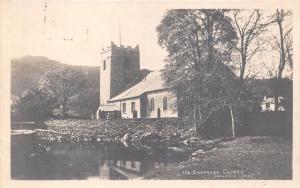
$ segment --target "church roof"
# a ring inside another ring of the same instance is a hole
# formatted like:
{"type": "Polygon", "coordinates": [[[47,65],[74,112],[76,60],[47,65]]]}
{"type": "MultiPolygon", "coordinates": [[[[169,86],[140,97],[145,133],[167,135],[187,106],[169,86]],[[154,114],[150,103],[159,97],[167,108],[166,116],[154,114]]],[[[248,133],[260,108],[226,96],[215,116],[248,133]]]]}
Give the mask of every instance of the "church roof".
{"type": "Polygon", "coordinates": [[[108,101],[116,101],[124,99],[132,98],[141,96],[144,93],[158,90],[165,89],[167,88],[165,87],[164,87],[160,71],[155,71],[148,73],[142,80],[124,91],[113,97],[108,101]]]}

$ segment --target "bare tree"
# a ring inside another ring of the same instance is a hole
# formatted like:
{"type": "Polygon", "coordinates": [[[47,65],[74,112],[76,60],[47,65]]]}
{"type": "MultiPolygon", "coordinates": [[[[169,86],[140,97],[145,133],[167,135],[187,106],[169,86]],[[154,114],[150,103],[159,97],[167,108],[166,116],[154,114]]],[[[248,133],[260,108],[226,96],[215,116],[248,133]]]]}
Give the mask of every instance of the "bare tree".
{"type": "Polygon", "coordinates": [[[266,21],[263,17],[263,14],[261,10],[256,9],[251,11],[247,10],[233,10],[233,18],[238,35],[239,39],[239,44],[237,48],[240,57],[239,60],[239,79],[241,84],[243,80],[245,75],[245,70],[251,59],[255,54],[263,50],[262,47],[262,42],[261,38],[262,34],[266,31],[266,27],[271,23],[271,19],[266,21]]]}
{"type": "Polygon", "coordinates": [[[262,63],[267,72],[266,73],[267,75],[270,79],[275,77],[273,76],[276,75],[276,70],[275,63],[267,64],[266,62],[262,61],[262,63]]]}
{"type": "Polygon", "coordinates": [[[292,57],[293,54],[292,49],[293,51],[292,44],[292,36],[291,34],[292,30],[292,26],[288,26],[286,27],[285,28],[284,23],[288,17],[292,14],[290,11],[288,11],[281,9],[282,10],[277,9],[275,14],[273,16],[274,20],[278,27],[279,31],[279,37],[280,38],[276,37],[276,45],[280,55],[280,59],[279,62],[276,76],[275,95],[275,111],[278,111],[279,103],[279,99],[278,101],[279,96],[279,92],[280,82],[281,81],[283,72],[286,66],[287,61],[288,62],[292,69],[293,62],[292,57]]]}

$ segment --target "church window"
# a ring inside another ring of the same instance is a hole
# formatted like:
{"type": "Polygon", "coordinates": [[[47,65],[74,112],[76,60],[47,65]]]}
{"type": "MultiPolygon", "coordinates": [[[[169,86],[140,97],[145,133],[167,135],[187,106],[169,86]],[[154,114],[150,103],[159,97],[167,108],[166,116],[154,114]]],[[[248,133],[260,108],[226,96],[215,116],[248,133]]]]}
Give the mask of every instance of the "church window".
{"type": "Polygon", "coordinates": [[[135,110],[135,102],[131,102],[131,112],[132,114],[135,110]]]}
{"type": "Polygon", "coordinates": [[[106,61],[104,59],[103,64],[103,70],[106,70],[106,61]]]}
{"type": "Polygon", "coordinates": [[[136,168],[135,161],[131,161],[131,168],[136,168]]]}
{"type": "Polygon", "coordinates": [[[164,97],[163,102],[163,110],[167,110],[168,107],[167,102],[167,97],[164,97]]]}
{"type": "Polygon", "coordinates": [[[122,106],[123,114],[126,114],[126,103],[121,104],[124,106],[122,106]]]}
{"type": "Polygon", "coordinates": [[[154,111],[154,98],[151,98],[150,105],[150,111],[154,111]]]}

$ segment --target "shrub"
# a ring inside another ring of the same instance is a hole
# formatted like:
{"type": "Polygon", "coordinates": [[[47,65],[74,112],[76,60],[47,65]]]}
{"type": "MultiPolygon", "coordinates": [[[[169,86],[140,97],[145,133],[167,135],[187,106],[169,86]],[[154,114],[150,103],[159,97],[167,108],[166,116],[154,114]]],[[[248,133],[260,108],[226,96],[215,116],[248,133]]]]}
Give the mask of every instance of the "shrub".
{"type": "Polygon", "coordinates": [[[47,95],[38,89],[29,89],[24,92],[22,96],[18,99],[12,107],[12,112],[11,116],[13,121],[35,121],[37,122],[45,120],[52,116],[53,105],[52,104],[54,103],[55,99],[47,95]]]}

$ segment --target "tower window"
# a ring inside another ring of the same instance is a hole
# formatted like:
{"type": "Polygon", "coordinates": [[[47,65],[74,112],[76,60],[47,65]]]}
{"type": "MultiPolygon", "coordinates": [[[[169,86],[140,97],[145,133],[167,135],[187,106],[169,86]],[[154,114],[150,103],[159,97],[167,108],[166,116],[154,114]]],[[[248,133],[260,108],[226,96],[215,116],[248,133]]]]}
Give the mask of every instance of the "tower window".
{"type": "Polygon", "coordinates": [[[163,110],[167,110],[168,109],[167,98],[168,97],[164,97],[163,102],[163,110]]]}
{"type": "Polygon", "coordinates": [[[155,109],[154,104],[154,98],[151,98],[150,103],[150,111],[154,111],[154,107],[155,109]]]}
{"type": "Polygon", "coordinates": [[[103,64],[103,70],[106,70],[106,61],[104,59],[103,64]]]}
{"type": "Polygon", "coordinates": [[[126,114],[126,103],[121,104],[124,106],[122,106],[123,114],[126,114]]]}
{"type": "Polygon", "coordinates": [[[135,110],[135,102],[131,102],[131,112],[132,114],[135,110]]]}

